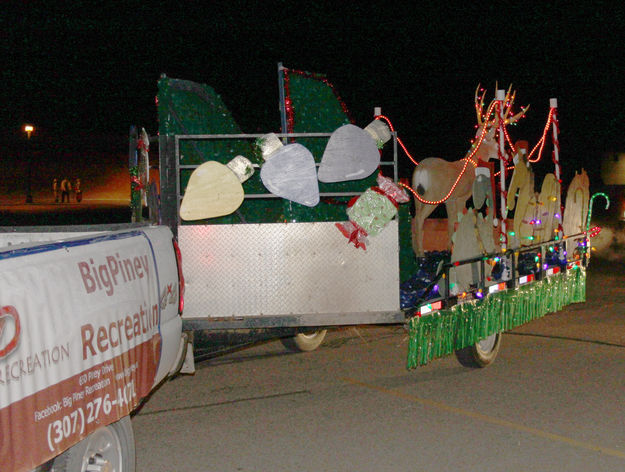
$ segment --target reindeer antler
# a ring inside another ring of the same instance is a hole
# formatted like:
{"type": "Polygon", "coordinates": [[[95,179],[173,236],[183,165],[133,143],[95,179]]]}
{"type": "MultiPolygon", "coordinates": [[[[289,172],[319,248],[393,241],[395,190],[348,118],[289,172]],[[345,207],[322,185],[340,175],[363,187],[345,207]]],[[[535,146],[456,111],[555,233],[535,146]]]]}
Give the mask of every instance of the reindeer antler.
{"type": "Polygon", "coordinates": [[[479,104],[478,101],[478,92],[480,88],[481,84],[479,82],[475,92],[474,104],[475,108],[477,117],[477,122],[479,126],[483,126],[483,108],[485,92],[479,97],[479,104]]]}
{"type": "Polygon", "coordinates": [[[504,104],[504,125],[514,123],[524,116],[530,105],[522,107],[520,112],[510,118],[508,118],[515,100],[516,96],[516,90],[512,91],[512,84],[510,84],[505,97],[504,104]],[[510,96],[511,91],[513,96],[510,96]]]}
{"type": "MultiPolygon", "coordinates": [[[[516,91],[512,91],[512,84],[510,84],[503,101],[503,118],[504,126],[516,122],[525,115],[526,111],[529,109],[530,105],[521,108],[521,111],[509,118],[516,96],[516,91]]],[[[492,123],[494,127],[499,127],[499,116],[498,113],[492,123]]]]}
{"type": "Polygon", "coordinates": [[[527,106],[521,108],[521,111],[512,117],[508,119],[505,119],[504,122],[506,125],[509,124],[514,123],[524,116],[527,111],[530,107],[529,103],[527,106]]]}
{"type": "MultiPolygon", "coordinates": [[[[481,84],[478,84],[475,93],[474,104],[476,112],[477,117],[477,121],[478,127],[489,126],[493,124],[489,122],[489,117],[484,117],[484,99],[486,95],[486,89],[484,89],[482,94],[478,98],[478,91],[480,90],[481,84]]],[[[492,104],[495,100],[493,99],[486,110],[489,110],[492,104]]]]}

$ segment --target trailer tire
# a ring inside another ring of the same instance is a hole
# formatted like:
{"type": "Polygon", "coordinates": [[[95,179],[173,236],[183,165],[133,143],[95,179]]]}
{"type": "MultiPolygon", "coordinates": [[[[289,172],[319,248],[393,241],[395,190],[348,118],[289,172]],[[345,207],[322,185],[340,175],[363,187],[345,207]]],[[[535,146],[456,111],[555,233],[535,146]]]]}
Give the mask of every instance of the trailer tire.
{"type": "Polygon", "coordinates": [[[308,352],[313,351],[319,347],[325,338],[327,330],[320,330],[302,333],[298,333],[294,336],[281,339],[282,344],[288,349],[295,352],[308,352]]]}
{"type": "Polygon", "coordinates": [[[474,345],[455,351],[456,358],[462,366],[473,368],[483,368],[493,363],[499,351],[501,345],[502,333],[496,333],[474,345]]]}
{"type": "Polygon", "coordinates": [[[98,429],[56,458],[52,462],[51,472],[85,472],[91,470],[100,470],[97,466],[105,470],[109,470],[117,472],[135,472],[135,443],[130,418],[127,416],[116,422],[98,429]],[[109,468],[102,468],[105,464],[109,468]]]}

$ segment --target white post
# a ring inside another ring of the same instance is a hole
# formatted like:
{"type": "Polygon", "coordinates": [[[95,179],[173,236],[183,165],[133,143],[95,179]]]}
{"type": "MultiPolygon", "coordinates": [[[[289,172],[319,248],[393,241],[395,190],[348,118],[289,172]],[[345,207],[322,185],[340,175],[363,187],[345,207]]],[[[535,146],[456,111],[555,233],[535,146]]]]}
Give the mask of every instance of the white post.
{"type": "MultiPolygon", "coordinates": [[[[553,141],[554,147],[555,173],[556,178],[559,183],[560,177],[559,152],[558,135],[555,119],[552,122],[553,141]]],[[[557,111],[557,98],[550,98],[550,108],[553,109],[553,115],[555,118],[557,111]]]]}
{"type": "Polygon", "coordinates": [[[382,116],[381,107],[374,107],[374,117],[382,116]]]}

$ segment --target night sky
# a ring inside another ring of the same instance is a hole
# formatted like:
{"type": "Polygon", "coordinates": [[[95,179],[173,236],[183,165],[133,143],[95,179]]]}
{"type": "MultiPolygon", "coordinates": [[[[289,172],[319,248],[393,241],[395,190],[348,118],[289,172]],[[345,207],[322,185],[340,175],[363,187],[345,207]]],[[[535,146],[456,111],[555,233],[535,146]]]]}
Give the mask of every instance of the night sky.
{"type": "Polygon", "coordinates": [[[511,82],[517,91],[517,105],[532,104],[527,117],[513,131],[513,139],[529,139],[531,146],[540,137],[548,112],[548,98],[557,97],[559,105],[561,157],[565,175],[582,166],[593,171],[603,151],[625,151],[625,67],[624,40],[625,8],[622,2],[518,2],[502,8],[493,2],[468,2],[406,7],[396,2],[113,2],[72,2],[69,8],[60,7],[66,2],[3,2],[0,50],[2,54],[0,136],[6,145],[24,137],[19,128],[25,122],[32,122],[47,142],[56,141],[59,149],[70,151],[86,137],[105,151],[126,151],[129,125],[142,125],[152,134],[157,132],[155,97],[159,74],[208,84],[220,94],[245,132],[279,131],[277,63],[281,61],[286,67],[326,74],[348,106],[359,127],[370,123],[374,106],[380,106],[417,159],[435,155],[454,161],[464,155],[474,131],[473,93],[478,83],[488,88],[491,98],[496,81],[504,88],[511,82]]]}

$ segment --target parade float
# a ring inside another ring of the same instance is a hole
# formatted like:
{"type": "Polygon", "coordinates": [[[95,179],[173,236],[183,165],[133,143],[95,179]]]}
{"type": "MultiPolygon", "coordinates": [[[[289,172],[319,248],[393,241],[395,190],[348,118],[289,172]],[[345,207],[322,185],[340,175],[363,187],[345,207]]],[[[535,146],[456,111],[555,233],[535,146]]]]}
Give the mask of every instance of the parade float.
{"type": "Polygon", "coordinates": [[[476,89],[477,132],[468,153],[457,162],[436,158],[416,159],[410,154],[388,117],[376,110],[370,123],[354,123],[347,107],[325,76],[279,66],[281,133],[243,133],[218,94],[210,86],[162,76],[158,84],[158,137],[131,132],[131,163],[135,206],[150,201],[150,218],[171,227],[180,243],[187,288],[183,321],[186,331],[217,332],[294,329],[297,348],[310,351],[319,345],[328,327],[367,324],[405,324],[409,330],[408,369],[428,363],[431,359],[456,352],[463,365],[484,366],[493,361],[499,348],[502,332],[585,299],[586,267],[589,259],[590,215],[589,181],[583,169],[568,186],[563,187],[558,138],[557,101],[552,98],[541,138],[532,147],[525,141],[513,141],[509,128],[529,111],[527,106],[514,111],[515,92],[497,89],[495,98],[485,107],[486,90],[476,89]],[[426,219],[441,203],[447,207],[448,251],[425,252],[423,242],[428,240],[426,219]],[[150,144],[158,149],[160,178],[158,195],[151,195],[141,177],[150,144]],[[553,168],[538,187],[532,166],[544,157],[550,147],[553,168]],[[400,159],[409,159],[414,167],[412,182],[399,177],[400,159]],[[414,218],[410,213],[410,199],[414,199],[414,218]]]}

